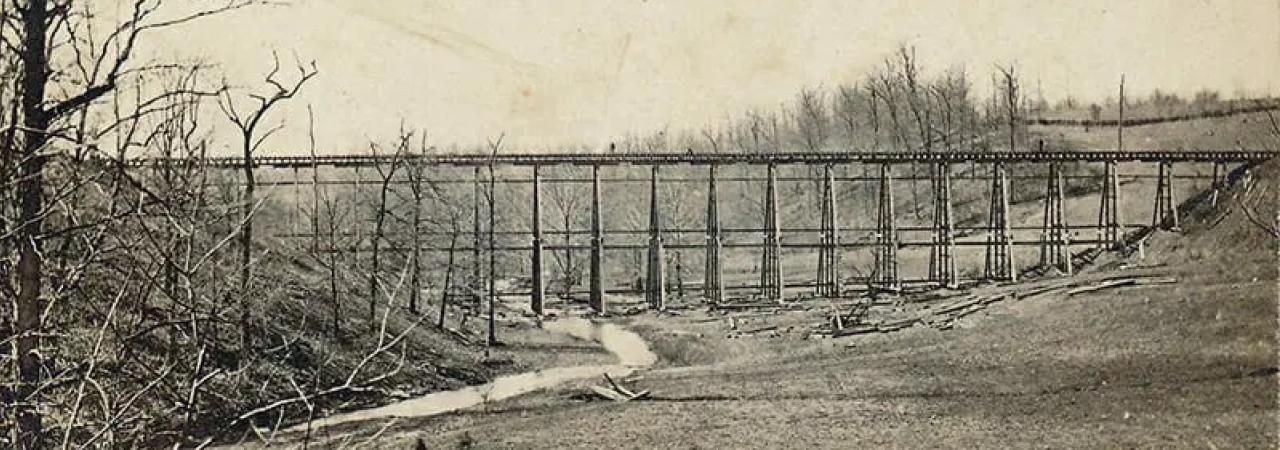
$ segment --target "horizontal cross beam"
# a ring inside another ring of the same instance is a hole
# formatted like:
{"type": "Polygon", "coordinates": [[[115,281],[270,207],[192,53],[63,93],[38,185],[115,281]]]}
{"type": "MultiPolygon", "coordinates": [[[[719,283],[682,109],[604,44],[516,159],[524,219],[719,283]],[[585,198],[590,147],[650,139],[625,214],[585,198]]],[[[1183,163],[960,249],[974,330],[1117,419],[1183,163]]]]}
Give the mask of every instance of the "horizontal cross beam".
{"type": "MultiPolygon", "coordinates": [[[[339,167],[387,165],[398,158],[407,163],[434,165],[475,166],[539,166],[562,165],[596,166],[615,165],[649,165],[803,164],[900,163],[1089,162],[1122,161],[1163,162],[1259,162],[1280,156],[1279,150],[1086,150],[1082,151],[1032,152],[863,152],[857,151],[835,152],[719,153],[584,153],[578,154],[556,153],[526,154],[448,154],[414,155],[398,157],[386,155],[268,156],[253,158],[253,166],[286,167],[334,166],[339,167]]],[[[166,158],[138,158],[125,160],[126,165],[136,167],[195,164],[210,167],[242,167],[245,159],[237,157],[215,157],[200,159],[166,158]]]]}
{"type": "MultiPolygon", "coordinates": [[[[549,244],[542,247],[543,251],[590,250],[592,246],[585,244],[549,244]]],[[[460,252],[472,251],[473,247],[458,246],[454,247],[436,246],[423,246],[420,250],[434,253],[451,251],[460,252]]],[[[534,247],[527,245],[496,245],[491,250],[503,252],[532,252],[534,247]]],[[[648,244],[638,243],[636,244],[611,244],[603,246],[603,250],[643,250],[648,248],[648,244]]],[[[706,248],[704,243],[664,243],[664,249],[677,249],[700,250],[706,248]]],[[[875,247],[882,245],[871,241],[840,242],[837,248],[848,249],[875,247]]],[[[813,242],[803,243],[779,243],[780,247],[786,249],[820,249],[824,244],[813,242]]],[[[363,247],[342,246],[334,249],[318,249],[320,253],[340,252],[345,253],[363,253],[370,250],[363,247]]],[[[722,247],[743,249],[764,248],[764,244],[756,242],[725,242],[722,247]]],[[[898,247],[929,247],[934,245],[932,241],[920,240],[916,241],[898,241],[898,247]]],[[[414,250],[410,247],[392,245],[379,247],[379,251],[396,252],[409,252],[414,250]]],[[[1094,240],[1072,240],[1069,245],[1083,247],[1094,246],[1104,241],[1094,240]]],[[[988,244],[984,241],[957,241],[954,245],[964,247],[982,247],[988,244]]],[[[1040,246],[1040,242],[1028,240],[1013,242],[1010,245],[1021,246],[1040,246]]]]}

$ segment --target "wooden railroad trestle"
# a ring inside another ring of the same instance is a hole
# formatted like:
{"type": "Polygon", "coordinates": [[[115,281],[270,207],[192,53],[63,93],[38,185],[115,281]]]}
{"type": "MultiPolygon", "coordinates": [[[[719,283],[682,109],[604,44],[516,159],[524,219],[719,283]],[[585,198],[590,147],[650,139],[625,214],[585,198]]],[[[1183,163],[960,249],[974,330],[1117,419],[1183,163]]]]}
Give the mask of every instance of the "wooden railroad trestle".
{"type": "MultiPolygon", "coordinates": [[[[1129,231],[1149,224],[1125,224],[1120,215],[1121,185],[1118,162],[1154,163],[1157,169],[1151,228],[1176,229],[1179,220],[1173,181],[1190,176],[1174,176],[1174,163],[1212,163],[1211,202],[1224,186],[1229,164],[1244,168],[1279,155],[1278,151],[1116,151],[1044,152],[1031,153],[782,153],[750,154],[662,153],[646,154],[419,155],[402,159],[403,163],[472,167],[472,246],[449,249],[472,252],[472,290],[479,293],[486,280],[492,299],[495,251],[530,251],[530,303],[534,315],[544,313],[546,289],[544,252],[584,249],[590,252],[587,294],[592,309],[606,311],[605,288],[603,265],[606,250],[640,250],[641,245],[608,243],[609,234],[636,234],[639,230],[609,229],[603,221],[604,185],[612,181],[601,177],[601,167],[616,165],[649,166],[648,221],[643,289],[649,308],[663,309],[668,299],[667,249],[703,249],[705,256],[701,294],[708,302],[723,303],[727,289],[755,288],[764,299],[783,301],[786,287],[810,287],[815,295],[838,298],[854,282],[865,282],[870,288],[894,291],[908,281],[955,288],[962,280],[954,259],[957,246],[982,246],[986,254],[981,279],[1011,281],[1019,277],[1013,247],[1032,244],[1040,250],[1040,266],[1073,272],[1071,246],[1092,246],[1100,250],[1122,248],[1129,231]],[[561,165],[590,166],[590,180],[557,179],[563,183],[590,182],[590,229],[545,231],[542,225],[543,178],[541,168],[561,165]],[[487,200],[492,217],[495,182],[494,166],[531,167],[531,188],[531,231],[495,231],[490,217],[489,240],[484,239],[481,204],[487,200]],[[736,177],[737,181],[764,181],[763,218],[761,229],[721,227],[718,168],[734,164],[764,165],[764,178],[736,177]],[[669,182],[706,183],[705,229],[664,228],[661,167],[676,165],[706,166],[706,178],[686,178],[669,182]],[[777,168],[788,164],[820,167],[819,191],[820,227],[815,229],[782,227],[777,168]],[[1034,163],[1047,165],[1048,175],[1018,178],[1046,180],[1039,242],[1015,242],[1013,230],[1033,228],[1012,226],[1009,164],[1034,163]],[[928,164],[933,203],[932,227],[899,227],[895,216],[894,167],[907,164],[928,164]],[[1068,224],[1065,211],[1064,163],[1097,163],[1103,166],[1097,222],[1092,224],[1068,224]],[[989,166],[987,171],[973,169],[967,178],[989,181],[987,223],[982,227],[957,227],[953,213],[953,167],[962,164],[989,166]],[[839,218],[839,180],[875,180],[877,203],[873,229],[841,226],[839,218]],[[748,286],[727,286],[723,278],[724,248],[760,248],[759,284],[748,286]],[[817,273],[813,282],[783,280],[784,248],[817,249],[817,273]],[[907,281],[899,273],[898,249],[910,246],[930,247],[928,276],[907,281]],[[843,250],[871,246],[874,267],[859,281],[841,266],[843,250]],[[878,167],[878,177],[836,177],[837,166],[856,164],[878,167]],[[546,235],[589,234],[590,245],[547,244],[546,235]],[[528,234],[530,246],[495,246],[492,234],[528,234]],[[704,244],[664,243],[664,233],[705,233],[704,244]],[[783,232],[818,232],[818,243],[783,242],[783,232]],[[727,243],[725,233],[759,232],[762,237],[758,243],[727,243]],[[870,230],[873,241],[841,241],[841,231],[870,230]],[[928,241],[904,241],[899,236],[902,231],[931,231],[928,241]],[[1073,231],[1096,231],[1096,240],[1072,239],[1073,231]],[[482,277],[481,257],[488,250],[490,272],[487,280],[482,277]],[[961,234],[977,231],[981,240],[957,240],[961,234]]],[[[260,157],[251,162],[256,167],[284,168],[293,170],[293,185],[311,184],[315,193],[320,166],[354,168],[355,179],[335,182],[361,188],[360,167],[390,163],[387,156],[323,156],[319,157],[260,157]],[[314,170],[309,182],[298,178],[298,167],[314,170]]],[[[237,158],[212,158],[196,161],[153,159],[127,160],[125,164],[134,168],[193,163],[215,168],[243,168],[245,162],[237,158]]],[[[285,237],[306,238],[314,244],[316,225],[306,234],[292,222],[285,237]]],[[[417,250],[442,251],[439,247],[417,250]]]]}

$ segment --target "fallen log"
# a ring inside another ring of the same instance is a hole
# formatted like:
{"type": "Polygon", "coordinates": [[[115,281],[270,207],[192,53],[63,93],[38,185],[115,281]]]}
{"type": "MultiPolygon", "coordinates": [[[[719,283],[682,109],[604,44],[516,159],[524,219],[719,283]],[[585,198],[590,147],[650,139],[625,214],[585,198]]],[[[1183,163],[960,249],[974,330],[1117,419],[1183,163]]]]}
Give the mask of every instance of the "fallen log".
{"type": "Polygon", "coordinates": [[[894,321],[884,322],[881,324],[881,328],[894,327],[904,327],[909,326],[920,320],[916,317],[909,317],[911,318],[902,319],[894,321]]]}
{"type": "Polygon", "coordinates": [[[1135,284],[1138,280],[1134,279],[1124,279],[1122,280],[1117,280],[1105,281],[1098,284],[1079,287],[1067,290],[1065,294],[1069,296],[1106,289],[1119,286],[1135,284]]]}
{"type": "Polygon", "coordinates": [[[740,332],[739,334],[748,335],[766,331],[777,330],[778,326],[774,325],[772,326],[767,326],[745,331],[740,332]]]}
{"type": "Polygon", "coordinates": [[[635,393],[617,383],[608,373],[604,373],[603,375],[607,382],[617,391],[629,397],[635,396],[635,393]]]}
{"type": "Polygon", "coordinates": [[[630,398],[613,390],[602,387],[600,386],[592,385],[588,387],[595,393],[603,398],[617,402],[626,402],[630,400],[630,398]]]}
{"type": "Polygon", "coordinates": [[[834,338],[855,335],[873,333],[881,331],[877,325],[858,325],[860,326],[851,327],[839,330],[834,330],[830,332],[830,336],[834,338]]]}
{"type": "Polygon", "coordinates": [[[647,390],[642,390],[638,392],[634,392],[624,386],[616,381],[605,372],[604,377],[613,389],[595,385],[589,386],[589,389],[601,397],[621,403],[649,397],[651,392],[647,390]]]}
{"type": "Polygon", "coordinates": [[[1006,299],[1010,296],[1007,294],[997,294],[999,295],[988,296],[983,298],[982,303],[985,304],[989,304],[1006,299]]]}
{"type": "Polygon", "coordinates": [[[1137,280],[1136,285],[1150,285],[1169,284],[1173,284],[1178,282],[1177,278],[1171,277],[1160,277],[1158,278],[1152,277],[1148,278],[1144,278],[1137,280]]]}
{"type": "Polygon", "coordinates": [[[976,303],[981,303],[983,299],[982,297],[971,296],[964,300],[941,307],[936,310],[939,313],[947,313],[965,308],[976,303]]]}
{"type": "Polygon", "coordinates": [[[1112,288],[1128,286],[1156,285],[1177,283],[1178,279],[1170,277],[1142,276],[1144,277],[1137,277],[1118,279],[1110,279],[1098,284],[1089,286],[1084,286],[1072,289],[1066,292],[1067,295],[1072,295],[1112,288]]]}

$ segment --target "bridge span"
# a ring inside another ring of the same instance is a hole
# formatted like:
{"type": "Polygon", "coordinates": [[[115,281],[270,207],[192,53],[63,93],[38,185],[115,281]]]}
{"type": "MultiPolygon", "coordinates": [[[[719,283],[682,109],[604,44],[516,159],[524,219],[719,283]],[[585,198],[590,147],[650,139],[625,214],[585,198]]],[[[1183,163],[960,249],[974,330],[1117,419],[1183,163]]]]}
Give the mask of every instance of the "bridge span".
{"type": "MultiPolygon", "coordinates": [[[[320,166],[339,167],[373,167],[390,164],[394,160],[431,165],[478,166],[542,166],[565,165],[589,166],[626,165],[713,165],[744,164],[763,165],[885,163],[1003,163],[1093,162],[1257,162],[1280,156],[1278,150],[1199,150],[1159,149],[1114,151],[1098,150],[1042,152],[893,152],[871,151],[740,153],[673,152],[655,153],[589,153],[461,154],[440,153],[421,155],[386,155],[257,156],[251,159],[254,167],[276,167],[283,168],[320,166]]],[[[242,168],[246,162],[240,157],[210,157],[197,159],[171,158],[136,158],[126,160],[126,164],[133,167],[191,163],[220,168],[242,168]]]]}
{"type": "MultiPolygon", "coordinates": [[[[483,291],[481,260],[488,256],[488,296],[494,299],[495,255],[499,252],[528,252],[531,310],[542,315],[547,287],[544,254],[549,251],[585,251],[589,253],[589,282],[585,288],[591,307],[605,311],[604,293],[619,291],[605,286],[602,264],[606,251],[646,251],[641,286],[650,308],[663,309],[672,289],[684,290],[685,282],[670,282],[668,248],[704,251],[703,281],[695,284],[709,303],[724,302],[726,290],[753,290],[766,299],[784,301],[784,288],[812,289],[814,295],[839,297],[857,286],[884,291],[899,291],[905,283],[922,283],[942,287],[956,287],[963,281],[954,256],[957,247],[982,247],[985,265],[977,280],[1014,281],[1027,270],[1053,268],[1070,275],[1079,261],[1102,252],[1124,249],[1153,229],[1177,229],[1181,210],[1173,184],[1188,175],[1175,175],[1175,165],[1212,165],[1208,196],[1216,202],[1217,192],[1258,163],[1280,156],[1278,150],[1133,150],[1045,151],[1042,142],[1039,151],[858,152],[696,153],[592,153],[263,156],[247,161],[241,158],[142,158],[101,162],[122,163],[132,170],[163,170],[176,167],[292,171],[294,180],[268,182],[275,186],[310,187],[318,209],[321,184],[345,184],[355,191],[371,184],[386,186],[407,182],[388,175],[371,183],[365,177],[372,172],[383,177],[388,167],[464,168],[470,177],[422,174],[412,182],[472,183],[471,245],[424,245],[415,238],[413,248],[401,248],[357,233],[356,243],[349,248],[328,250],[359,253],[367,248],[418,253],[429,251],[470,251],[474,293],[483,291]],[[559,182],[590,184],[589,229],[566,229],[548,232],[543,229],[543,168],[570,165],[590,170],[590,177],[555,179],[559,182]],[[821,212],[817,229],[783,228],[779,199],[779,166],[800,166],[812,169],[781,179],[811,184],[821,212]],[[665,226],[671,212],[660,201],[665,184],[662,169],[673,165],[703,171],[701,176],[682,176],[677,182],[697,184],[705,197],[679,200],[705,210],[702,228],[665,226]],[[718,182],[763,182],[761,227],[722,227],[718,182]],[[645,229],[606,226],[603,184],[646,182],[648,218],[645,229]],[[497,182],[528,184],[531,214],[529,230],[494,230],[494,189],[497,182]],[[1120,174],[1119,163],[1155,168],[1150,221],[1126,222],[1121,216],[1122,180],[1148,175],[1120,174]],[[932,226],[900,226],[894,192],[905,165],[912,169],[903,179],[929,181],[932,226]],[[840,221],[839,184],[853,180],[874,185],[873,228],[852,227],[840,221]],[[952,181],[961,178],[985,184],[986,223],[958,227],[954,211],[952,181]],[[1038,227],[1015,226],[1011,218],[1011,182],[1043,181],[1043,213],[1038,227]],[[1096,221],[1070,224],[1064,211],[1068,188],[1064,179],[1095,178],[1098,195],[1096,221]],[[757,249],[760,255],[758,283],[732,285],[723,280],[725,248],[757,249]],[[814,279],[783,279],[783,249],[817,249],[817,270],[814,279]],[[914,279],[900,275],[899,248],[927,246],[930,254],[928,276],[914,279]],[[841,254],[854,247],[871,248],[874,258],[870,272],[854,276],[841,254]],[[602,167],[647,167],[648,177],[602,178],[602,167]],[[760,176],[723,177],[719,171],[732,166],[763,166],[760,176]],[[1039,250],[1038,260],[1015,261],[1014,247],[1031,245],[1039,250]],[[783,233],[816,233],[818,242],[783,242],[783,233]],[[527,236],[527,245],[496,244],[495,234],[527,236]],[[1101,166],[1100,174],[1067,174],[1069,165],[1101,166]],[[837,168],[862,166],[863,177],[837,176],[837,168]],[[1009,175],[1011,166],[1035,165],[1035,175],[1009,175]],[[642,244],[606,242],[618,236],[644,235],[642,244]],[[701,243],[669,242],[669,236],[702,235],[701,243]],[[842,239],[841,234],[856,230],[869,231],[869,239],[842,239]],[[727,234],[758,236],[753,242],[728,242],[727,234]],[[1015,239],[1015,230],[1039,231],[1034,239],[1015,239]],[[569,235],[589,236],[588,244],[570,244],[569,235]],[[925,239],[902,239],[903,232],[928,233],[925,239]],[[547,235],[563,236],[564,244],[548,245],[547,235]],[[336,170],[346,174],[322,182],[322,168],[330,179],[336,170]],[[956,167],[968,167],[968,175],[955,175],[956,167]],[[299,177],[299,170],[310,171],[310,180],[299,177]],[[481,206],[487,201],[487,218],[481,206]]],[[[316,240],[320,235],[317,213],[312,211],[312,232],[282,233],[277,237],[316,240]]]]}

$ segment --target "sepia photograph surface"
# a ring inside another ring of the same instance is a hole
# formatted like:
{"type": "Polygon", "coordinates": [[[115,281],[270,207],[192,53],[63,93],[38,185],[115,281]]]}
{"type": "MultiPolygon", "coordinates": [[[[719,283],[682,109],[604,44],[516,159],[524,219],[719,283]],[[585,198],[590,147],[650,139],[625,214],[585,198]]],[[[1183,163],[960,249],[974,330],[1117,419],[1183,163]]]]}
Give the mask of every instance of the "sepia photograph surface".
{"type": "Polygon", "coordinates": [[[5,0],[0,12],[0,449],[236,449],[691,448],[1277,448],[1280,428],[1280,1],[629,0],[5,0]]]}

